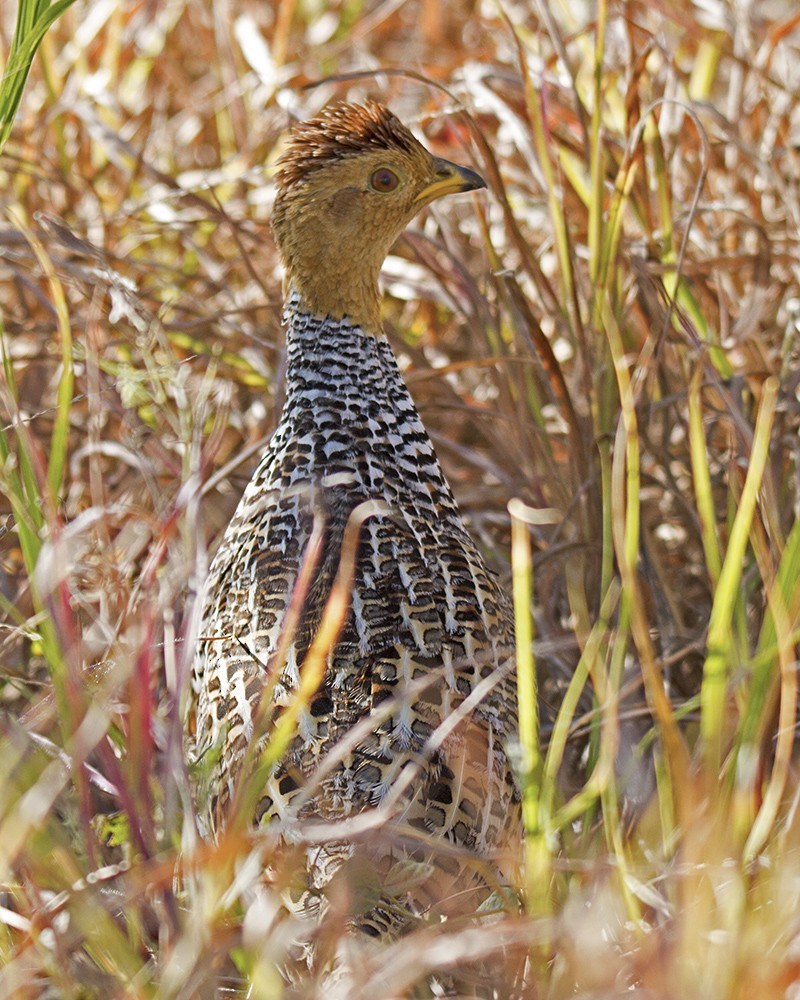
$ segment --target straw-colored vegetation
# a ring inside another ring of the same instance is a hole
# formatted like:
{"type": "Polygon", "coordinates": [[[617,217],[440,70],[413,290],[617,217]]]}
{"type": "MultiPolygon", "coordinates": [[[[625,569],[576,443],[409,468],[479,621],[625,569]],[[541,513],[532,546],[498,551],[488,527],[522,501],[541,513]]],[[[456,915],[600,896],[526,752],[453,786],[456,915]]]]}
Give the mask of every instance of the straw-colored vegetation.
{"type": "MultiPolygon", "coordinates": [[[[386,327],[472,530],[516,598],[521,690],[535,689],[526,635],[531,584],[536,608],[534,652],[563,667],[539,675],[540,727],[530,692],[521,703],[527,852],[524,913],[478,930],[433,925],[382,949],[351,996],[372,1000],[407,995],[416,979],[510,940],[530,949],[524,997],[791,998],[800,992],[800,798],[796,754],[800,546],[798,471],[800,448],[800,15],[791,0],[598,3],[407,0],[360,3],[77,0],[46,34],[24,89],[7,84],[5,114],[23,97],[0,163],[0,514],[0,998],[188,998],[215,995],[284,996],[279,970],[297,928],[280,916],[276,844],[237,825],[217,848],[197,837],[182,734],[201,582],[209,555],[277,418],[284,361],[278,266],[268,227],[273,169],[288,124],[336,97],[383,99],[439,152],[481,170],[491,191],[434,206],[405,236],[386,265],[386,327]],[[632,764],[641,794],[619,795],[620,758],[632,764]]],[[[9,57],[14,13],[4,6],[0,52],[9,57]]],[[[312,980],[292,996],[323,996],[312,980]]]]}

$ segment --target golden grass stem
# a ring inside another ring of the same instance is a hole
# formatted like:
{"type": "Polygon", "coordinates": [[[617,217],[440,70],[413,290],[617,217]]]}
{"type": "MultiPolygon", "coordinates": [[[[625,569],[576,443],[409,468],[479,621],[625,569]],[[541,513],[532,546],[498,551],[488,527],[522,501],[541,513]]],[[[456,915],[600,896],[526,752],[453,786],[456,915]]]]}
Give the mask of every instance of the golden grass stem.
{"type": "Polygon", "coordinates": [[[620,625],[628,624],[639,656],[649,706],[658,724],[673,778],[673,788],[688,769],[687,755],[656,659],[637,572],[639,546],[640,500],[639,441],[633,387],[621,335],[608,300],[601,314],[615,368],[622,411],[622,416],[617,427],[611,478],[612,509],[625,512],[624,516],[613,520],[614,543],[622,582],[620,625]]]}
{"type": "Polygon", "coordinates": [[[515,498],[508,503],[512,533],[511,548],[513,597],[515,624],[517,691],[519,718],[519,734],[522,756],[522,811],[526,842],[526,866],[527,904],[529,912],[541,917],[549,912],[549,887],[551,876],[551,860],[540,810],[542,787],[542,759],[539,741],[539,714],[536,672],[533,648],[534,632],[532,611],[533,593],[533,569],[528,524],[537,513],[515,498]]]}
{"type": "Polygon", "coordinates": [[[789,778],[796,735],[798,692],[797,664],[795,653],[797,631],[794,625],[800,612],[800,522],[796,521],[788,539],[777,572],[771,578],[771,566],[762,540],[754,546],[759,562],[768,603],[768,613],[759,641],[758,651],[764,653],[762,664],[754,669],[746,715],[740,728],[742,747],[752,746],[753,738],[757,733],[758,744],[764,745],[770,736],[763,731],[765,718],[774,716],[773,698],[768,698],[768,689],[773,688],[779,701],[777,733],[771,771],[760,807],[745,843],[743,855],[748,864],[763,849],[776,823],[789,778]],[[775,679],[776,658],[780,674],[775,679]]]}
{"type": "Polygon", "coordinates": [[[597,0],[595,39],[593,63],[593,101],[590,136],[590,158],[591,195],[589,203],[588,242],[590,275],[593,287],[597,287],[602,265],[602,232],[603,212],[605,204],[605,157],[601,134],[603,115],[603,63],[605,51],[605,34],[607,11],[607,0],[597,0]]]}
{"type": "Polygon", "coordinates": [[[732,625],[735,606],[738,599],[748,537],[769,452],[770,437],[776,409],[778,386],[777,378],[771,377],[766,380],[762,388],[761,404],[758,411],[748,469],[738,510],[735,516],[711,611],[701,691],[701,731],[704,765],[709,779],[715,782],[721,765],[727,683],[732,664],[732,625]]]}
{"type": "MultiPolygon", "coordinates": [[[[560,185],[554,169],[547,129],[542,107],[543,96],[535,90],[525,50],[516,29],[512,26],[522,75],[525,82],[525,97],[527,113],[534,139],[539,164],[545,177],[545,187],[551,221],[555,235],[555,243],[559,261],[559,275],[561,290],[561,300],[567,310],[574,302],[574,284],[569,235],[559,193],[560,185]]],[[[540,85],[543,89],[545,85],[543,80],[540,85]]]]}
{"type": "Polygon", "coordinates": [[[545,759],[542,787],[542,811],[553,831],[560,831],[586,813],[598,799],[613,773],[613,764],[616,751],[616,721],[608,713],[613,710],[609,697],[603,662],[603,647],[608,641],[610,622],[618,604],[620,589],[618,581],[612,581],[605,595],[598,619],[593,627],[559,709],[545,759]],[[599,753],[589,780],[580,791],[556,811],[555,804],[558,776],[581,692],[590,677],[594,687],[601,714],[599,753]]]}

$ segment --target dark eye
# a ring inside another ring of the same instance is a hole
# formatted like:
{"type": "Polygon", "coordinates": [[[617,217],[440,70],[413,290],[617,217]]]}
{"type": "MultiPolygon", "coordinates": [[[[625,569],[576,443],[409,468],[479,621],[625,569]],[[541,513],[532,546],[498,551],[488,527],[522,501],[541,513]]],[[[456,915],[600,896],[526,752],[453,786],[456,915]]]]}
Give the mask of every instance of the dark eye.
{"type": "Polygon", "coordinates": [[[370,184],[373,189],[378,192],[385,193],[390,192],[396,189],[399,183],[399,179],[398,175],[388,168],[382,167],[374,171],[370,177],[370,184]]]}

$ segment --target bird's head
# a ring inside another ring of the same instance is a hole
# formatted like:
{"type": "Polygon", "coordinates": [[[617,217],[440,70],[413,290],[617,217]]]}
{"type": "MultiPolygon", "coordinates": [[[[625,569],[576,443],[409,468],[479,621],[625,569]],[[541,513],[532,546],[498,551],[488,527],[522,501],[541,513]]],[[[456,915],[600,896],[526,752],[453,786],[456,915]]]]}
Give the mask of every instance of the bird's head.
{"type": "Polygon", "coordinates": [[[390,111],[375,103],[364,106],[340,103],[296,127],[280,163],[272,227],[285,266],[287,291],[298,292],[304,309],[320,315],[346,316],[370,332],[380,330],[379,269],[394,242],[419,210],[441,196],[485,187],[484,181],[473,171],[432,155],[390,111]]]}

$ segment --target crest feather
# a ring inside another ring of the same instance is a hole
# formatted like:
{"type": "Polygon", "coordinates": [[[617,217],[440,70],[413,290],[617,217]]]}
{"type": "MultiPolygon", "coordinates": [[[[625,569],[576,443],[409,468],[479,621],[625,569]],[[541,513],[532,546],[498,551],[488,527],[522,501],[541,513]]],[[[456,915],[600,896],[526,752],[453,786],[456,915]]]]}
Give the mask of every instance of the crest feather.
{"type": "Polygon", "coordinates": [[[327,108],[317,117],[298,124],[293,129],[289,147],[279,160],[280,169],[276,177],[277,190],[282,193],[331,161],[355,156],[367,150],[385,150],[400,149],[409,153],[420,146],[410,130],[391,112],[384,106],[375,102],[364,105],[338,103],[327,108]]]}

